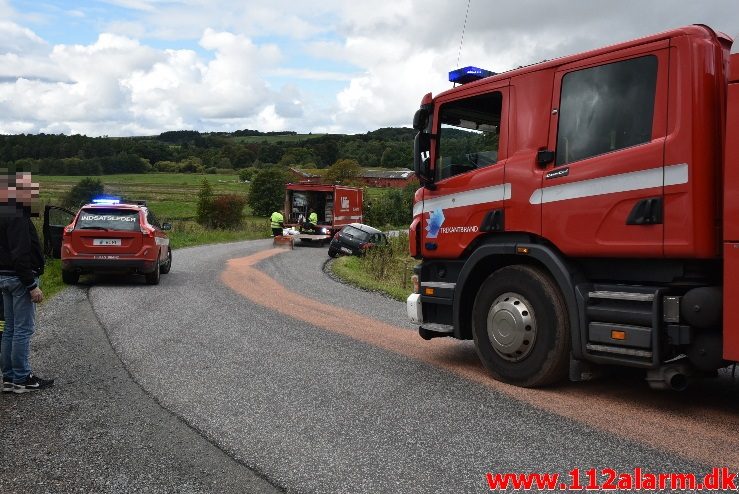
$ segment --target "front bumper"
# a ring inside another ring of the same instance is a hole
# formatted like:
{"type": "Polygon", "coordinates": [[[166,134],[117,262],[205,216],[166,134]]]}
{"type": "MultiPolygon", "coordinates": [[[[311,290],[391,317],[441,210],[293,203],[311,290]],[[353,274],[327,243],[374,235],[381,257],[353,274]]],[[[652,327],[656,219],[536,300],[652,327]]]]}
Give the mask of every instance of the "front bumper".
{"type": "Polygon", "coordinates": [[[407,299],[406,303],[407,307],[407,312],[408,316],[412,323],[417,324],[423,324],[423,318],[421,300],[421,295],[417,293],[412,293],[407,299]]]}

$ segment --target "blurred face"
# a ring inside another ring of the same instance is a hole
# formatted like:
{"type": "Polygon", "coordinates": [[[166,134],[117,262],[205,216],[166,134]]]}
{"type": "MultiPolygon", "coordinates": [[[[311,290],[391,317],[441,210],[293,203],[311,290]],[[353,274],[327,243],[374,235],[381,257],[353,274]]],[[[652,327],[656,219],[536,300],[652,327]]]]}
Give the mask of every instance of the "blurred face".
{"type": "Polygon", "coordinates": [[[39,184],[32,181],[31,173],[18,173],[16,176],[16,186],[14,192],[11,187],[9,191],[10,198],[13,199],[13,194],[15,191],[15,198],[17,202],[25,206],[30,207],[36,202],[39,196],[39,184]]]}

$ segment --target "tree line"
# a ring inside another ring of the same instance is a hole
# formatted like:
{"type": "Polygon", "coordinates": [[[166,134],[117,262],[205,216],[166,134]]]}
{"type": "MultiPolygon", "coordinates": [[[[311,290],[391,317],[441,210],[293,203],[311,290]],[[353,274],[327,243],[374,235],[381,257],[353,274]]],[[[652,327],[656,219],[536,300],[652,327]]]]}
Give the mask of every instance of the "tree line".
{"type": "Polygon", "coordinates": [[[385,128],[364,134],[352,135],[331,134],[319,135],[299,135],[294,132],[263,132],[247,129],[229,133],[203,133],[185,130],[165,132],[157,136],[120,138],[112,137],[89,137],[81,135],[0,135],[0,167],[9,168],[32,169],[38,173],[49,175],[99,175],[119,173],[174,172],[200,173],[228,169],[241,170],[246,168],[276,165],[283,167],[326,168],[341,159],[354,160],[363,167],[411,167],[414,130],[407,128],[385,128]]]}

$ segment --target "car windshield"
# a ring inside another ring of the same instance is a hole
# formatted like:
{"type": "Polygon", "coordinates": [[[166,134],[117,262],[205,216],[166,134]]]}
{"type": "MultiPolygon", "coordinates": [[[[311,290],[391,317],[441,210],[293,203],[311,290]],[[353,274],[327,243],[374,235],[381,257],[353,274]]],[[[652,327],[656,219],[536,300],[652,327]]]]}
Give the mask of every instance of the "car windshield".
{"type": "Polygon", "coordinates": [[[369,233],[356,228],[351,226],[346,226],[342,233],[347,234],[361,241],[367,241],[371,235],[369,233]]]}
{"type": "Polygon", "coordinates": [[[121,231],[135,231],[139,230],[139,213],[135,210],[131,210],[90,208],[90,209],[82,209],[75,227],[76,230],[89,229],[112,230],[121,231]]]}

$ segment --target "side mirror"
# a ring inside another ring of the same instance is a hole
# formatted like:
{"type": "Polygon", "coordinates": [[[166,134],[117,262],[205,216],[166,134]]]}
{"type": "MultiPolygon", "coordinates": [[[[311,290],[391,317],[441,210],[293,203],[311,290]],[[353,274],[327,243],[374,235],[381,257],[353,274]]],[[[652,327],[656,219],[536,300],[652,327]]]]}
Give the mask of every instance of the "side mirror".
{"type": "Polygon", "coordinates": [[[169,231],[172,229],[172,225],[170,223],[166,223],[166,222],[162,224],[161,230],[165,231],[169,231]]]}
{"type": "Polygon", "coordinates": [[[425,108],[420,108],[422,109],[417,110],[414,116],[413,121],[413,128],[420,132],[425,131],[428,124],[429,115],[429,111],[425,108]]]}
{"type": "Polygon", "coordinates": [[[431,176],[430,163],[430,147],[431,143],[429,134],[419,131],[416,135],[414,141],[414,171],[416,175],[422,183],[422,185],[433,182],[433,177],[431,176]]]}
{"type": "Polygon", "coordinates": [[[536,160],[536,164],[541,167],[543,167],[551,163],[555,160],[555,152],[551,150],[546,149],[542,149],[537,152],[536,160]]]}

